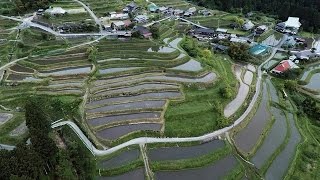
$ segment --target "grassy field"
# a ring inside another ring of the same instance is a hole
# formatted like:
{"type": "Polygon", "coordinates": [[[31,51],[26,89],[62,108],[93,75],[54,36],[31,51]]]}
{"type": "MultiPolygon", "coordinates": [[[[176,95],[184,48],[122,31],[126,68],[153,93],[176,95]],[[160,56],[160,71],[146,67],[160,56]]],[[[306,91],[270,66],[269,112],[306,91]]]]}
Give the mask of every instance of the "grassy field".
{"type": "MultiPolygon", "coordinates": [[[[166,122],[165,125],[165,135],[172,137],[181,136],[197,136],[206,133],[220,128],[216,125],[221,124],[221,121],[225,121],[223,115],[223,107],[233,98],[227,99],[223,98],[220,93],[220,89],[228,85],[231,87],[236,87],[236,81],[231,69],[231,64],[229,60],[224,60],[224,57],[216,55],[211,62],[213,67],[212,68],[213,71],[217,72],[219,78],[213,86],[200,90],[196,88],[192,88],[184,87],[185,101],[181,102],[172,102],[170,103],[165,115],[166,122]],[[217,109],[221,109],[220,113],[217,109]]],[[[236,94],[233,88],[233,97],[236,94]]]]}

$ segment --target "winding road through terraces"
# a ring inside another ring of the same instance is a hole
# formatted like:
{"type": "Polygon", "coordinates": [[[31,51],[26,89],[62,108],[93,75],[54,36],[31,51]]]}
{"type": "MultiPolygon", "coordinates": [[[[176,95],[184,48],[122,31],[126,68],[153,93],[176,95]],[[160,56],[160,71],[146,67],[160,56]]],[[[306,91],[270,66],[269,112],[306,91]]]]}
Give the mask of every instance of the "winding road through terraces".
{"type": "MultiPolygon", "coordinates": [[[[212,139],[223,135],[231,130],[235,127],[239,125],[248,115],[253,108],[258,98],[261,91],[262,74],[263,74],[262,70],[263,65],[273,58],[273,57],[277,51],[277,48],[273,48],[272,52],[269,58],[263,63],[258,67],[258,74],[255,93],[249,105],[245,111],[232,125],[201,136],[196,137],[176,138],[162,138],[142,137],[133,139],[124,143],[108,149],[104,150],[100,150],[96,148],[93,144],[84,134],[80,129],[74,122],[70,121],[64,121],[60,120],[52,123],[52,128],[56,128],[67,125],[73,130],[85,145],[92,153],[93,155],[98,156],[103,156],[117,151],[121,149],[132,145],[136,145],[152,143],[170,143],[185,142],[189,142],[202,141],[212,139]]],[[[11,151],[13,146],[3,145],[2,147],[11,151]]]]}
{"type": "MultiPolygon", "coordinates": [[[[112,153],[121,149],[132,145],[136,145],[152,143],[165,143],[188,142],[201,141],[205,140],[212,139],[225,134],[237,126],[246,118],[253,108],[258,98],[261,91],[262,74],[263,74],[262,70],[261,70],[265,63],[266,63],[273,58],[277,51],[281,46],[285,40],[286,36],[284,36],[281,42],[277,46],[273,48],[270,57],[266,61],[259,66],[257,71],[258,75],[257,80],[255,93],[249,105],[245,111],[232,125],[201,136],[196,137],[176,138],[162,138],[142,137],[133,139],[124,143],[108,149],[104,150],[100,150],[95,148],[93,144],[84,134],[76,124],[71,121],[62,121],[60,120],[52,123],[52,128],[55,128],[67,125],[74,131],[85,145],[92,153],[93,155],[97,156],[101,156],[106,155],[112,153]]],[[[1,144],[0,147],[5,149],[12,150],[15,146],[5,145],[1,144]]],[[[21,22],[27,22],[20,19],[4,16],[0,16],[1,17],[8,18],[13,20],[17,20],[21,22]]],[[[42,26],[29,21],[26,23],[31,23],[29,25],[42,26]]],[[[58,36],[63,35],[56,32],[49,28],[55,34],[58,36]]],[[[104,33],[96,33],[100,35],[104,33]]],[[[3,69],[3,67],[0,68],[3,69]]]]}
{"type": "Polygon", "coordinates": [[[76,124],[71,121],[57,121],[52,124],[52,128],[55,128],[67,125],[75,132],[85,145],[92,153],[93,155],[97,156],[101,156],[109,154],[117,151],[121,149],[132,145],[136,145],[152,143],[169,143],[184,142],[188,142],[201,141],[215,138],[219,136],[223,135],[231,130],[235,127],[239,125],[247,116],[250,112],[254,106],[258,98],[261,91],[262,74],[263,74],[262,70],[263,65],[270,60],[271,60],[277,51],[277,48],[274,48],[269,58],[263,63],[259,66],[258,71],[258,76],[256,86],[256,90],[254,95],[249,105],[246,110],[232,125],[198,137],[174,138],[162,138],[142,137],[133,139],[124,143],[108,149],[104,150],[100,150],[95,148],[91,141],[86,137],[76,124]]]}
{"type": "Polygon", "coordinates": [[[101,21],[99,19],[95,14],[87,5],[82,2],[78,0],[73,0],[73,1],[78,3],[83,6],[90,15],[94,20],[99,27],[100,31],[101,33],[103,29],[102,26],[101,21]]]}

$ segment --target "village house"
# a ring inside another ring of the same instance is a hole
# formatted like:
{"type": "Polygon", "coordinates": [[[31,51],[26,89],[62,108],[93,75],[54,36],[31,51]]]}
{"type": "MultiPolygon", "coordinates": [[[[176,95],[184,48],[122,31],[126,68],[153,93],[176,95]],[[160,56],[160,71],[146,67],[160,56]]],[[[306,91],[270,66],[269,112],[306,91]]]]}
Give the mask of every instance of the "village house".
{"type": "Polygon", "coordinates": [[[129,27],[132,23],[130,20],[126,20],[124,21],[115,21],[111,23],[111,28],[114,30],[123,30],[129,27]]]}
{"type": "Polygon", "coordinates": [[[296,53],[295,54],[296,58],[302,60],[307,60],[315,58],[320,58],[320,52],[316,52],[312,50],[303,50],[305,51],[300,51],[296,53]]]}
{"type": "Polygon", "coordinates": [[[159,10],[159,8],[156,4],[152,3],[148,5],[148,10],[152,13],[158,12],[159,10]]]}
{"type": "Polygon", "coordinates": [[[135,12],[138,8],[138,7],[135,2],[132,2],[126,6],[123,10],[127,10],[127,13],[131,12],[135,12]]]}
{"type": "Polygon", "coordinates": [[[53,16],[61,15],[65,15],[66,14],[66,10],[62,9],[64,8],[58,7],[52,7],[54,8],[50,8],[45,11],[47,13],[53,16]]]}
{"type": "Polygon", "coordinates": [[[249,20],[247,21],[243,24],[242,29],[247,31],[253,29],[254,28],[254,24],[252,23],[253,22],[249,20]]]}
{"type": "Polygon", "coordinates": [[[161,13],[165,13],[168,9],[167,7],[161,6],[163,7],[159,7],[159,10],[161,13]]]}
{"type": "Polygon", "coordinates": [[[198,13],[203,15],[204,16],[209,16],[213,14],[208,10],[204,9],[206,10],[199,10],[198,13]]]}
{"type": "Polygon", "coordinates": [[[114,13],[110,14],[110,19],[115,20],[122,20],[129,19],[129,17],[128,13],[120,13],[116,14],[118,13],[114,14],[112,14],[114,13]]]}
{"type": "Polygon", "coordinates": [[[267,31],[268,30],[268,26],[264,25],[259,25],[261,26],[258,26],[255,30],[256,35],[260,35],[267,31]]]}
{"type": "Polygon", "coordinates": [[[184,16],[186,17],[189,17],[196,14],[197,11],[195,7],[193,7],[189,8],[186,12],[185,10],[184,16]]]}
{"type": "Polygon", "coordinates": [[[148,18],[149,20],[148,16],[144,15],[139,15],[135,17],[134,20],[135,22],[140,23],[144,23],[148,22],[148,18]]]}
{"type": "Polygon", "coordinates": [[[173,14],[176,16],[183,16],[184,15],[184,11],[180,9],[175,9],[174,11],[173,9],[173,14]]]}
{"type": "Polygon", "coordinates": [[[215,31],[211,29],[199,28],[197,28],[193,30],[192,29],[191,34],[195,37],[204,36],[208,37],[212,37],[215,36],[215,31]]]}
{"type": "Polygon", "coordinates": [[[281,61],[275,68],[271,70],[272,73],[277,74],[283,74],[283,73],[288,71],[289,70],[299,68],[295,63],[290,60],[283,60],[285,61],[281,61]]]}
{"type": "Polygon", "coordinates": [[[287,21],[283,22],[277,24],[276,29],[277,31],[285,33],[297,34],[297,31],[298,33],[300,26],[301,28],[301,23],[299,22],[299,18],[297,17],[289,17],[287,21]]]}
{"type": "Polygon", "coordinates": [[[228,33],[228,29],[221,28],[217,28],[216,31],[217,33],[226,34],[228,33]]]}
{"type": "Polygon", "coordinates": [[[152,34],[148,28],[141,26],[136,26],[133,28],[133,32],[138,32],[141,36],[145,38],[149,38],[152,37],[152,34]]]}

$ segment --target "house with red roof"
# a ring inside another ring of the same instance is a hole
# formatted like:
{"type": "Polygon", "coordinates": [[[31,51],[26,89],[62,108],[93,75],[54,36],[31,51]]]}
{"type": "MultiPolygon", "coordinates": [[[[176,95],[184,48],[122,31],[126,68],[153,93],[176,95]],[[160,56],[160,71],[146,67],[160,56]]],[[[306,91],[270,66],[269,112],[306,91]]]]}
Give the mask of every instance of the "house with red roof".
{"type": "Polygon", "coordinates": [[[292,69],[299,68],[295,63],[290,60],[283,60],[285,61],[281,61],[271,72],[277,74],[281,74],[287,71],[292,69]]]}

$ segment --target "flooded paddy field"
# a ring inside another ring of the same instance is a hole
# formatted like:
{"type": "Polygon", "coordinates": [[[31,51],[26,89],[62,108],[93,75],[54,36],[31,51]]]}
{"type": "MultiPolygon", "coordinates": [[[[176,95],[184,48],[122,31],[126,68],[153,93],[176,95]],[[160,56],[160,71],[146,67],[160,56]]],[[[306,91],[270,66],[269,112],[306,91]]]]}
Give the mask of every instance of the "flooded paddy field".
{"type": "Polygon", "coordinates": [[[245,152],[249,152],[254,146],[257,142],[268,122],[269,121],[271,120],[271,116],[269,112],[268,111],[268,93],[267,86],[264,82],[263,87],[263,89],[262,100],[257,111],[253,117],[250,121],[248,125],[237,134],[236,135],[234,139],[236,144],[241,150],[245,152]]]}
{"type": "Polygon", "coordinates": [[[69,62],[80,61],[84,61],[88,58],[85,55],[85,53],[80,53],[78,54],[71,54],[58,56],[54,56],[46,58],[39,59],[35,60],[32,60],[30,61],[39,65],[47,65],[61,63],[69,62]]]}
{"type": "Polygon", "coordinates": [[[244,76],[244,83],[248,85],[251,85],[253,78],[253,73],[250,71],[246,71],[246,72],[244,76]]]}
{"type": "Polygon", "coordinates": [[[148,52],[152,52],[165,53],[170,53],[175,51],[176,49],[164,46],[160,46],[162,47],[154,48],[150,48],[146,51],[148,52]]]}
{"type": "Polygon", "coordinates": [[[129,87],[120,88],[111,90],[105,89],[101,90],[97,92],[94,92],[94,94],[102,94],[100,93],[113,94],[129,92],[135,92],[145,90],[153,90],[170,89],[174,89],[179,90],[179,86],[173,84],[169,84],[153,83],[147,83],[143,84],[129,87]]]}
{"type": "Polygon", "coordinates": [[[98,137],[102,138],[103,139],[107,139],[114,140],[119,138],[120,137],[133,132],[140,131],[160,131],[162,126],[162,124],[152,123],[142,123],[138,124],[133,124],[118,126],[101,130],[96,133],[98,137]]]}
{"type": "Polygon", "coordinates": [[[199,168],[193,169],[188,169],[176,171],[162,171],[154,172],[156,179],[157,180],[197,180],[195,179],[204,180],[221,179],[229,173],[236,166],[238,162],[234,156],[230,155],[218,161],[211,165],[199,168]]]}
{"type": "Polygon", "coordinates": [[[205,155],[211,152],[218,150],[219,148],[223,148],[225,145],[223,141],[221,140],[213,140],[213,141],[197,145],[192,146],[180,147],[177,146],[173,147],[169,147],[153,148],[148,150],[148,155],[150,160],[155,161],[176,160],[182,159],[195,158],[200,156],[205,155]]]}
{"type": "Polygon", "coordinates": [[[310,73],[312,71],[316,69],[319,69],[320,68],[320,64],[314,66],[312,66],[307,69],[304,73],[301,78],[302,82],[303,80],[304,82],[310,73]]]}
{"type": "Polygon", "coordinates": [[[109,74],[118,72],[122,72],[136,69],[138,69],[141,67],[127,67],[125,68],[114,68],[100,69],[99,72],[101,74],[109,74]]]}
{"type": "Polygon", "coordinates": [[[140,168],[142,169],[133,170],[124,174],[115,176],[105,177],[97,177],[98,180],[143,180],[145,179],[144,168],[140,168]]]}
{"type": "Polygon", "coordinates": [[[26,133],[28,129],[26,125],[26,121],[25,121],[22,123],[9,133],[9,137],[10,136],[14,137],[19,136],[25,133],[25,131],[26,133]]]}
{"type": "Polygon", "coordinates": [[[41,79],[39,79],[29,75],[13,74],[12,73],[10,74],[9,75],[6,80],[9,81],[16,81],[31,82],[38,82],[43,80],[41,79]]]}
{"type": "Polygon", "coordinates": [[[256,167],[261,168],[271,156],[280,145],[284,142],[287,131],[287,126],[286,117],[283,112],[283,111],[278,109],[274,107],[271,107],[271,112],[274,117],[275,117],[275,121],[265,139],[263,143],[259,148],[254,156],[253,155],[252,161],[255,165],[256,167]]]}
{"type": "Polygon", "coordinates": [[[279,154],[273,162],[267,171],[265,177],[266,180],[270,180],[283,179],[283,178],[287,171],[291,163],[294,158],[296,152],[296,148],[299,143],[301,139],[301,136],[295,124],[295,122],[293,114],[289,113],[288,114],[289,125],[291,132],[290,137],[288,142],[286,146],[279,154]]]}
{"type": "Polygon", "coordinates": [[[170,68],[175,70],[190,71],[198,71],[202,70],[202,68],[201,63],[197,61],[192,59],[193,60],[191,60],[186,63],[173,68],[170,68]]]}
{"type": "Polygon", "coordinates": [[[110,159],[103,160],[99,162],[98,166],[99,168],[108,169],[115,168],[121,166],[122,166],[131,162],[138,159],[140,154],[140,153],[139,149],[132,149],[134,150],[130,150],[122,152],[119,154],[115,156],[110,159]]]}
{"type": "Polygon", "coordinates": [[[279,103],[279,99],[277,90],[274,86],[270,79],[266,79],[266,82],[269,88],[270,96],[271,96],[271,100],[274,102],[279,103]]]}
{"type": "Polygon", "coordinates": [[[4,113],[0,113],[0,125],[4,124],[11,119],[13,115],[12,114],[4,113]]]}
{"type": "Polygon", "coordinates": [[[179,82],[186,83],[206,83],[213,82],[216,78],[217,77],[215,73],[210,73],[202,77],[191,78],[175,76],[156,76],[150,77],[147,79],[156,80],[163,80],[179,82]]]}
{"type": "Polygon", "coordinates": [[[155,93],[146,93],[137,95],[129,96],[125,96],[109,98],[104,99],[95,101],[91,101],[87,104],[87,108],[91,108],[92,107],[101,105],[106,104],[111,104],[119,102],[126,102],[136,100],[145,100],[149,99],[156,100],[161,99],[159,100],[166,99],[175,99],[183,97],[181,96],[183,95],[179,92],[159,92],[155,93]]]}
{"type": "Polygon", "coordinates": [[[240,84],[240,86],[238,90],[238,92],[235,99],[234,99],[228,104],[227,105],[224,109],[224,115],[225,117],[229,117],[233,115],[242,105],[246,99],[250,89],[249,86],[243,83],[241,77],[242,67],[237,65],[237,66],[234,67],[234,71],[237,78],[240,84]]]}
{"type": "Polygon", "coordinates": [[[305,87],[313,90],[320,91],[320,73],[315,73],[317,74],[313,74],[308,84],[303,87],[305,87]]]}
{"type": "Polygon", "coordinates": [[[88,124],[92,126],[98,126],[110,123],[124,121],[130,120],[147,119],[160,119],[161,113],[159,112],[141,112],[141,113],[123,114],[106,116],[87,120],[88,124]]]}
{"type": "Polygon", "coordinates": [[[87,113],[93,113],[111,111],[118,111],[134,109],[138,109],[157,108],[161,108],[165,105],[166,101],[162,100],[148,100],[146,101],[141,101],[126,103],[111,105],[101,107],[87,110],[87,113]]]}
{"type": "Polygon", "coordinates": [[[46,76],[63,76],[70,75],[85,74],[89,74],[91,70],[91,66],[85,66],[83,67],[74,67],[59,69],[47,71],[41,71],[40,74],[46,76]]]}

